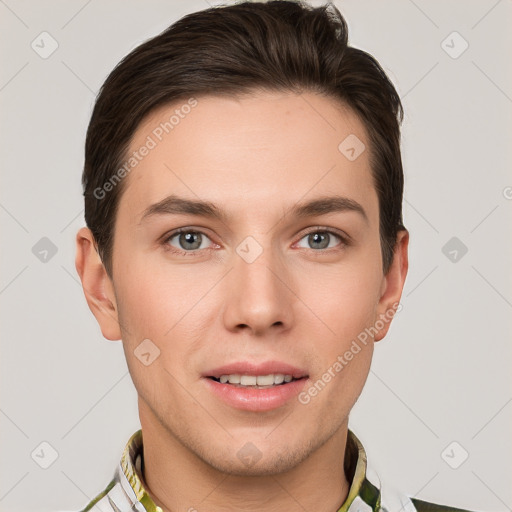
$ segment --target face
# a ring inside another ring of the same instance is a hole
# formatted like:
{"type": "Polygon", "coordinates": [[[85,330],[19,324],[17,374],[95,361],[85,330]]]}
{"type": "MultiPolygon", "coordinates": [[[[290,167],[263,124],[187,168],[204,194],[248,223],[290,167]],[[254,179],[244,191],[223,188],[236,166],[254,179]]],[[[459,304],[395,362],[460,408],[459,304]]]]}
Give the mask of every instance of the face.
{"type": "Polygon", "coordinates": [[[403,242],[389,274],[382,275],[378,200],[369,166],[369,140],[363,125],[353,112],[332,99],[312,93],[260,92],[235,98],[198,97],[193,107],[185,101],[157,109],[137,128],[128,153],[150,146],[127,176],[116,219],[113,252],[113,282],[108,284],[114,306],[112,314],[96,315],[106,338],[122,340],[131,376],[138,392],[141,423],[159,424],[169,436],[216,469],[235,474],[267,474],[293,468],[341,430],[368,376],[374,341],[384,337],[405,280],[406,258],[403,242]],[[255,467],[246,463],[252,449],[260,459],[255,467]],[[255,383],[268,387],[243,387],[255,383]]]}

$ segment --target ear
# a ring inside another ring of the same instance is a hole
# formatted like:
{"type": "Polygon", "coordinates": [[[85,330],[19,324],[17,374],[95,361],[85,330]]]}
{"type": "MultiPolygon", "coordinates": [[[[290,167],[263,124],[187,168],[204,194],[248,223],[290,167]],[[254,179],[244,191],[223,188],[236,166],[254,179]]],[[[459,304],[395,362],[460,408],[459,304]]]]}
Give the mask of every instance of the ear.
{"type": "Polygon", "coordinates": [[[387,273],[383,278],[380,299],[378,303],[377,310],[378,317],[375,323],[376,327],[384,324],[375,335],[374,341],[379,341],[384,338],[388,331],[393,317],[396,312],[400,300],[408,269],[408,253],[409,233],[406,229],[398,231],[392,262],[387,273]]]}
{"type": "Polygon", "coordinates": [[[99,255],[93,235],[89,228],[83,227],[77,232],[76,239],[76,251],[75,266],[81,280],[85,296],[89,307],[96,319],[105,338],[113,341],[121,339],[121,335],[118,317],[118,312],[113,285],[107,273],[99,255]]]}

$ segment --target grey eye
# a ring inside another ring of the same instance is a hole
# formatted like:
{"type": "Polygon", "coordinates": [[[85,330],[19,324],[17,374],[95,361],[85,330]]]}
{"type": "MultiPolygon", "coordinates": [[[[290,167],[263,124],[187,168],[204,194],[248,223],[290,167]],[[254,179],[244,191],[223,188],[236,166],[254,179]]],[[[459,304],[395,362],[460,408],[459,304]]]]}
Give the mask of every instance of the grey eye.
{"type": "Polygon", "coordinates": [[[168,238],[168,243],[174,247],[187,251],[194,251],[194,250],[206,248],[203,243],[210,239],[200,232],[194,231],[184,231],[176,233],[168,238]],[[173,239],[178,239],[178,246],[171,242],[173,239]]]}
{"type": "Polygon", "coordinates": [[[304,236],[301,240],[307,239],[308,246],[305,248],[316,249],[324,249],[336,246],[336,239],[338,239],[338,244],[341,239],[337,234],[327,231],[317,231],[308,234],[304,236]]]}

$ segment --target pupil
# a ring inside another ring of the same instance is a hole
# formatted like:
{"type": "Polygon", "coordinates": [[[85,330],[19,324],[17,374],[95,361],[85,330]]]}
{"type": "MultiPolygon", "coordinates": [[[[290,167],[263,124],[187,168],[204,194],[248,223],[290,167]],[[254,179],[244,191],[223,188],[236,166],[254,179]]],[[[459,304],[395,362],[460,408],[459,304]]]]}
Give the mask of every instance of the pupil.
{"type": "Polygon", "coordinates": [[[316,243],[320,243],[320,247],[312,247],[315,248],[326,248],[328,245],[328,238],[326,234],[322,234],[319,232],[315,232],[317,233],[310,234],[310,240],[313,244],[316,243]]]}
{"type": "Polygon", "coordinates": [[[201,243],[201,237],[200,233],[188,232],[189,233],[181,234],[180,238],[180,242],[183,247],[189,249],[196,249],[200,247],[201,243]],[[187,244],[192,244],[192,246],[187,246],[187,244]]]}

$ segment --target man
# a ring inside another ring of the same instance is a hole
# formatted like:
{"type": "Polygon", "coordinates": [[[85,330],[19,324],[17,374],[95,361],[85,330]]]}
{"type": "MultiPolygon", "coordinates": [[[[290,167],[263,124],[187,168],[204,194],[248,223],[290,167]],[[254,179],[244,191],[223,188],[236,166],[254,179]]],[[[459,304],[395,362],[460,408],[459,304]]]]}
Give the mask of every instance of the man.
{"type": "Polygon", "coordinates": [[[108,77],[96,101],[87,135],[83,180],[86,226],[77,233],[76,265],[88,304],[107,340],[122,340],[129,370],[137,391],[141,429],[130,438],[111,483],[82,510],[219,512],[224,511],[396,511],[461,510],[419,501],[384,486],[367,465],[365,449],[348,426],[349,413],[361,393],[370,368],[374,344],[386,335],[399,303],[408,268],[408,233],[402,222],[403,175],[400,151],[401,103],[395,89],[373,57],[347,45],[347,24],[333,5],[316,8],[294,2],[241,3],[190,14],[130,53],[108,77]]]}

